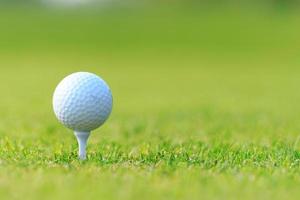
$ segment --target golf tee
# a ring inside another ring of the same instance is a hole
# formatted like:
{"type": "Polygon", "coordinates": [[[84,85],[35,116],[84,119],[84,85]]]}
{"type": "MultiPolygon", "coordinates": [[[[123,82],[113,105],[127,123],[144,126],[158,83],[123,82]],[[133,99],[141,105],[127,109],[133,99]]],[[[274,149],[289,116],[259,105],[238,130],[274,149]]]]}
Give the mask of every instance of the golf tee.
{"type": "Polygon", "coordinates": [[[86,158],[86,152],[87,142],[90,135],[90,132],[87,132],[75,131],[75,135],[77,139],[78,143],[78,148],[79,148],[78,152],[78,156],[80,160],[85,160],[86,158]]]}

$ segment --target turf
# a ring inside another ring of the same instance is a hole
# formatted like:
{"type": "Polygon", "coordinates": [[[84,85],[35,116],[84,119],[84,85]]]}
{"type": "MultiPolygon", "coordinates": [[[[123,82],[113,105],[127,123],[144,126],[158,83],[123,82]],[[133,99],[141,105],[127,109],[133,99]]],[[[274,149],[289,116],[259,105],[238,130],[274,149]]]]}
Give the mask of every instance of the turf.
{"type": "Polygon", "coordinates": [[[112,10],[72,11],[26,9],[7,9],[0,13],[1,29],[0,62],[0,114],[0,199],[190,199],[296,199],[299,194],[300,173],[300,125],[298,85],[300,85],[299,54],[299,15],[295,13],[279,13],[272,10],[245,12],[218,10],[205,11],[160,9],[139,11],[125,10],[112,10]],[[64,76],[75,71],[90,71],[101,75],[111,86],[114,96],[114,110],[108,122],[91,136],[88,148],[88,159],[82,162],[77,160],[77,144],[72,133],[57,122],[52,111],[51,98],[56,85],[64,76]]]}

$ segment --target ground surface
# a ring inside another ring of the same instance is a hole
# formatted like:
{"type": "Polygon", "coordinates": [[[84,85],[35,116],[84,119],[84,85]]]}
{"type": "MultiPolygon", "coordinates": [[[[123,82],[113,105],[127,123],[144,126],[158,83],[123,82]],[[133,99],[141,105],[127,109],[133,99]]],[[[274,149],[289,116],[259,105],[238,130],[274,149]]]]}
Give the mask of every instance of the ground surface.
{"type": "Polygon", "coordinates": [[[265,199],[295,199],[299,196],[300,172],[300,98],[299,15],[271,10],[244,12],[215,10],[210,12],[160,10],[140,12],[107,10],[97,11],[45,11],[14,9],[10,8],[0,12],[0,92],[0,199],[6,199],[147,199],[265,199]],[[105,126],[94,132],[89,142],[87,162],[79,162],[76,157],[77,145],[72,133],[57,122],[52,111],[51,98],[56,85],[64,76],[75,71],[90,71],[101,75],[111,86],[115,104],[112,116],[105,126]]]}

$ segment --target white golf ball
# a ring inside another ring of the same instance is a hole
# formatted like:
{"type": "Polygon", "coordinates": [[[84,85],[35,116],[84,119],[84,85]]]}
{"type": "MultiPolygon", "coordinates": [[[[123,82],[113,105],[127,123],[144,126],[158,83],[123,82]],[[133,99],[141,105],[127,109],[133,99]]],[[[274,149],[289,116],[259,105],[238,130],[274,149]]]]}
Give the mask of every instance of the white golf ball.
{"type": "Polygon", "coordinates": [[[106,82],[96,75],[91,73],[85,72],[79,72],[70,75],[63,79],[59,84],[56,89],[54,93],[53,100],[53,106],[55,114],[59,121],[67,127],[73,130],[77,131],[88,132],[98,128],[107,120],[112,110],[113,100],[112,94],[110,89],[106,82]]]}

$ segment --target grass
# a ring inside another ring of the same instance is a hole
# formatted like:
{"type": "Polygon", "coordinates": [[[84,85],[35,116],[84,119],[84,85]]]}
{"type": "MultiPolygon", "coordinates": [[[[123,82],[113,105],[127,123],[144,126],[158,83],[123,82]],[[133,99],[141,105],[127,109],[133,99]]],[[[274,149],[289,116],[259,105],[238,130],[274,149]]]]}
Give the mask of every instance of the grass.
{"type": "Polygon", "coordinates": [[[298,28],[299,15],[294,13],[254,12],[221,11],[213,10],[199,14],[193,11],[159,9],[154,11],[92,12],[57,11],[7,10],[0,12],[0,20],[5,28],[1,31],[0,60],[0,114],[0,199],[190,199],[296,199],[299,194],[300,136],[300,111],[298,87],[300,83],[298,28]],[[115,101],[114,110],[110,119],[103,127],[92,134],[88,148],[88,161],[77,161],[77,144],[72,132],[58,123],[53,114],[51,100],[55,86],[64,76],[75,71],[90,71],[101,75],[111,86],[115,101]]]}

